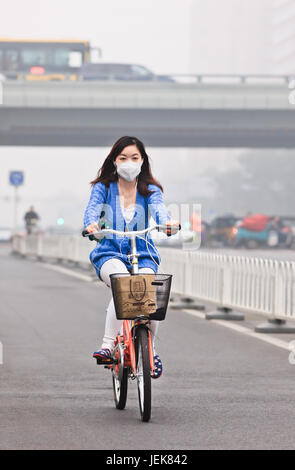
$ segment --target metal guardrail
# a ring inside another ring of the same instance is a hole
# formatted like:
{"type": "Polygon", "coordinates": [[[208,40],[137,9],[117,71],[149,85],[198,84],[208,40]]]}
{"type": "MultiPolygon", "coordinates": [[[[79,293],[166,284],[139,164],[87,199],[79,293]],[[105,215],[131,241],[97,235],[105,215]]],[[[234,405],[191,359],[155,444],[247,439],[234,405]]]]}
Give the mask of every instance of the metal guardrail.
{"type": "Polygon", "coordinates": [[[249,85],[253,84],[258,85],[268,85],[266,84],[272,85],[276,84],[281,85],[287,85],[293,82],[295,78],[295,75],[278,75],[256,74],[243,75],[231,74],[172,74],[168,76],[177,82],[186,84],[193,84],[193,83],[206,85],[211,84],[219,84],[232,85],[236,84],[249,85]]]}
{"type": "MultiPolygon", "coordinates": [[[[295,262],[290,262],[231,255],[220,255],[207,252],[183,251],[167,248],[158,248],[161,256],[161,271],[173,273],[173,292],[183,295],[214,303],[222,307],[233,308],[263,314],[272,319],[295,319],[295,262]]],[[[89,263],[89,253],[95,247],[78,236],[13,236],[13,251],[22,255],[32,255],[42,258],[50,258],[73,261],[79,263],[89,263]]]]}
{"type": "MultiPolygon", "coordinates": [[[[126,82],[135,82],[139,83],[160,82],[167,84],[175,82],[187,84],[209,84],[211,83],[218,84],[222,83],[231,85],[236,83],[239,84],[275,84],[288,84],[294,80],[295,80],[295,75],[256,74],[206,74],[173,73],[169,74],[161,74],[155,75],[148,80],[124,80],[116,79],[116,75],[114,74],[104,79],[94,81],[100,83],[109,82],[123,83],[126,82]]],[[[11,79],[7,78],[2,81],[5,83],[26,83],[40,85],[45,85],[53,82],[53,81],[39,80],[34,81],[26,80],[24,77],[19,79],[11,79]]],[[[86,81],[81,78],[75,81],[69,79],[67,80],[54,80],[55,84],[69,82],[74,83],[81,82],[92,83],[93,81],[86,81]]]]}
{"type": "Polygon", "coordinates": [[[12,249],[14,253],[18,253],[24,256],[31,255],[35,256],[39,258],[44,258],[62,260],[71,261],[79,263],[89,263],[89,253],[94,247],[94,245],[85,243],[85,240],[77,236],[36,236],[38,235],[25,236],[15,235],[12,239],[12,249]]]}
{"type": "Polygon", "coordinates": [[[195,297],[200,300],[213,302],[221,306],[250,312],[261,313],[272,319],[295,319],[295,262],[290,262],[233,255],[220,255],[207,252],[182,252],[180,257],[179,250],[164,249],[160,251],[162,258],[161,266],[165,271],[174,273],[173,284],[176,291],[184,295],[195,297]]]}

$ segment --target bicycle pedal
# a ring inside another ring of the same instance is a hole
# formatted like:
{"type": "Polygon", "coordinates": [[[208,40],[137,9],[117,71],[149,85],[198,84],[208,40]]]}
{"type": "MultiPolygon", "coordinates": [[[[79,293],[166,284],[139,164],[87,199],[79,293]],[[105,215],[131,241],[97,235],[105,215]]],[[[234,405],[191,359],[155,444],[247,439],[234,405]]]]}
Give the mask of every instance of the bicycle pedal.
{"type": "Polygon", "coordinates": [[[97,362],[97,365],[102,365],[107,366],[113,364],[113,359],[109,359],[105,360],[103,358],[103,360],[99,358],[95,358],[97,362]]]}

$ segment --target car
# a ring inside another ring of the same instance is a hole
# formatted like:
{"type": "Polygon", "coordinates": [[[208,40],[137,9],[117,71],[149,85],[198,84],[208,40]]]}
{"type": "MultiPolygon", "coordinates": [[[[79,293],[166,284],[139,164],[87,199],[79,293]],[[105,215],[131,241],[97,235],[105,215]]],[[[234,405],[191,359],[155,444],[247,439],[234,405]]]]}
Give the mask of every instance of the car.
{"type": "Polygon", "coordinates": [[[12,237],[12,232],[11,228],[5,227],[0,227],[0,242],[7,242],[11,241],[12,237]]]}
{"type": "Polygon", "coordinates": [[[232,241],[233,246],[237,247],[241,246],[245,246],[248,248],[256,248],[259,246],[263,246],[271,248],[280,247],[289,248],[294,246],[294,236],[292,227],[289,221],[277,216],[269,217],[263,222],[264,226],[259,229],[254,230],[244,226],[242,226],[242,223],[237,226],[235,230],[235,235],[232,241]]]}
{"type": "Polygon", "coordinates": [[[172,78],[167,75],[157,75],[144,66],[136,64],[120,63],[84,63],[81,67],[79,76],[80,80],[100,80],[104,81],[108,80],[129,81],[162,81],[175,82],[172,78]]]}
{"type": "Polygon", "coordinates": [[[287,225],[290,227],[290,234],[291,240],[290,247],[293,249],[295,249],[295,217],[293,216],[283,216],[282,219],[285,223],[287,225]]]}
{"type": "Polygon", "coordinates": [[[210,245],[214,245],[218,244],[224,246],[231,246],[236,232],[236,224],[242,219],[233,215],[229,214],[229,215],[220,216],[215,218],[207,228],[207,240],[210,245]]]}

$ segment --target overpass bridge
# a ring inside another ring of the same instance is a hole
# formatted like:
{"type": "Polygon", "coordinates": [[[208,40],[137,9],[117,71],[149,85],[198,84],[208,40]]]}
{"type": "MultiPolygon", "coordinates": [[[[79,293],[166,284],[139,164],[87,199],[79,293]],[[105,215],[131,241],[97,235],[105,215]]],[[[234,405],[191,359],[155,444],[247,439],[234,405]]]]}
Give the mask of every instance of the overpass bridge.
{"type": "Polygon", "coordinates": [[[158,81],[144,82],[96,81],[58,82],[18,82],[6,81],[2,83],[2,103],[0,107],[0,145],[41,146],[110,146],[120,135],[135,135],[143,139],[147,146],[166,147],[218,147],[295,148],[295,107],[292,88],[294,84],[292,77],[260,76],[175,76],[175,81],[167,82],[158,81]]]}

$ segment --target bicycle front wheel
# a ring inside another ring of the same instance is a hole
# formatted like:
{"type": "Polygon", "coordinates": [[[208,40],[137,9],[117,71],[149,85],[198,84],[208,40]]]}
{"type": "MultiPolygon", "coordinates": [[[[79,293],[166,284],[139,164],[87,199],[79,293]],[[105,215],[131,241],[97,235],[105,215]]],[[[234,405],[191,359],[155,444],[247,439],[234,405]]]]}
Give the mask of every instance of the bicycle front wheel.
{"type": "Polygon", "coordinates": [[[122,410],[125,408],[127,399],[128,383],[128,369],[124,365],[124,352],[121,342],[115,347],[115,358],[116,362],[113,366],[112,374],[113,386],[114,397],[115,405],[117,409],[122,410]]]}
{"type": "Polygon", "coordinates": [[[126,367],[123,372],[123,375],[121,380],[117,378],[117,377],[113,375],[112,380],[113,378],[113,388],[115,405],[117,409],[122,410],[125,408],[127,399],[128,383],[128,371],[126,367]]]}
{"type": "Polygon", "coordinates": [[[151,412],[151,385],[150,362],[149,356],[148,333],[147,329],[144,327],[138,327],[136,331],[135,345],[136,363],[136,374],[138,391],[139,405],[141,417],[142,421],[146,422],[150,420],[151,412]]]}

